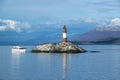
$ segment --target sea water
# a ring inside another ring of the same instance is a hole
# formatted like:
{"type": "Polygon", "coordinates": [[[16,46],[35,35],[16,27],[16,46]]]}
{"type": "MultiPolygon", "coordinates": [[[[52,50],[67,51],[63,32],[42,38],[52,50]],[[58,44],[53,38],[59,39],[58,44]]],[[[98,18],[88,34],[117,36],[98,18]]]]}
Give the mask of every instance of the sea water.
{"type": "Polygon", "coordinates": [[[36,47],[34,46],[22,46],[28,49],[27,50],[26,53],[13,53],[11,52],[12,46],[0,46],[0,80],[120,80],[120,45],[80,45],[80,47],[82,47],[87,50],[89,51],[85,53],[72,54],[60,53],[31,53],[31,50],[36,47]],[[92,52],[90,51],[100,51],[98,52],[90,53],[92,52]]]}

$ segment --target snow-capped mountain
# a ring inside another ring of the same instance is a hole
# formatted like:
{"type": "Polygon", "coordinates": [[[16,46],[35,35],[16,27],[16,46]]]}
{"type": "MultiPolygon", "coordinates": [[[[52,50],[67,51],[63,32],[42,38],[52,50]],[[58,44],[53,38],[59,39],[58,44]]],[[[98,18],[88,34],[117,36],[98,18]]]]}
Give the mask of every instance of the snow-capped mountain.
{"type": "Polygon", "coordinates": [[[105,41],[107,44],[107,42],[111,43],[115,43],[117,39],[117,43],[120,43],[120,34],[119,36],[120,32],[120,18],[115,18],[111,20],[108,25],[102,27],[98,27],[93,30],[92,30],[88,32],[78,36],[76,39],[73,40],[79,42],[83,43],[82,42],[94,43],[97,42],[95,43],[99,42],[97,43],[101,42],[101,43],[105,41]]]}

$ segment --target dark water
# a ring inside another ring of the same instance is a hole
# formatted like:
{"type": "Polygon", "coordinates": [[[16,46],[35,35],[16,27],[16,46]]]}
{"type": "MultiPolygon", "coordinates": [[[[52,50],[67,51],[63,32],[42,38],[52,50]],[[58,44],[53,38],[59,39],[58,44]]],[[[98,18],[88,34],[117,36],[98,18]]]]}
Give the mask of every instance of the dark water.
{"type": "Polygon", "coordinates": [[[11,52],[11,46],[0,46],[0,80],[120,80],[120,45],[82,45],[80,46],[90,51],[94,50],[99,51],[101,52],[97,53],[92,53],[88,52],[86,53],[73,54],[69,54],[63,53],[65,54],[44,53],[36,54],[30,52],[31,49],[35,47],[33,46],[23,46],[27,48],[27,53],[17,54],[11,52]]]}

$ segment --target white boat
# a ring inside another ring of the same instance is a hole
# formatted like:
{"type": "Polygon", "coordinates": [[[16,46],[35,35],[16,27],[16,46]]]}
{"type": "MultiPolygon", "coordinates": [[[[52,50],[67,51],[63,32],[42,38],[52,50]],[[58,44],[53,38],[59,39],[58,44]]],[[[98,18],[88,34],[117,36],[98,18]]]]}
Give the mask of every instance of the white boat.
{"type": "Polygon", "coordinates": [[[25,53],[26,52],[26,48],[24,48],[20,46],[14,46],[12,49],[12,53],[25,53]]]}

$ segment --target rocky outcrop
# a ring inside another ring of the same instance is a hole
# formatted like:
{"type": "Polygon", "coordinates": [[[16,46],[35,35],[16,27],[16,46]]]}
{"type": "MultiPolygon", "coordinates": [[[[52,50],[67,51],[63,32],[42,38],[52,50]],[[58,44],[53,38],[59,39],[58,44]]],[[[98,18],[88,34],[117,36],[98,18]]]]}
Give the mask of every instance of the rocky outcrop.
{"type": "Polygon", "coordinates": [[[86,50],[82,48],[80,48],[80,47],[69,42],[63,42],[61,43],[55,44],[51,44],[51,43],[37,46],[36,49],[33,49],[32,52],[41,52],[54,53],[73,53],[86,52],[86,50]]]}

